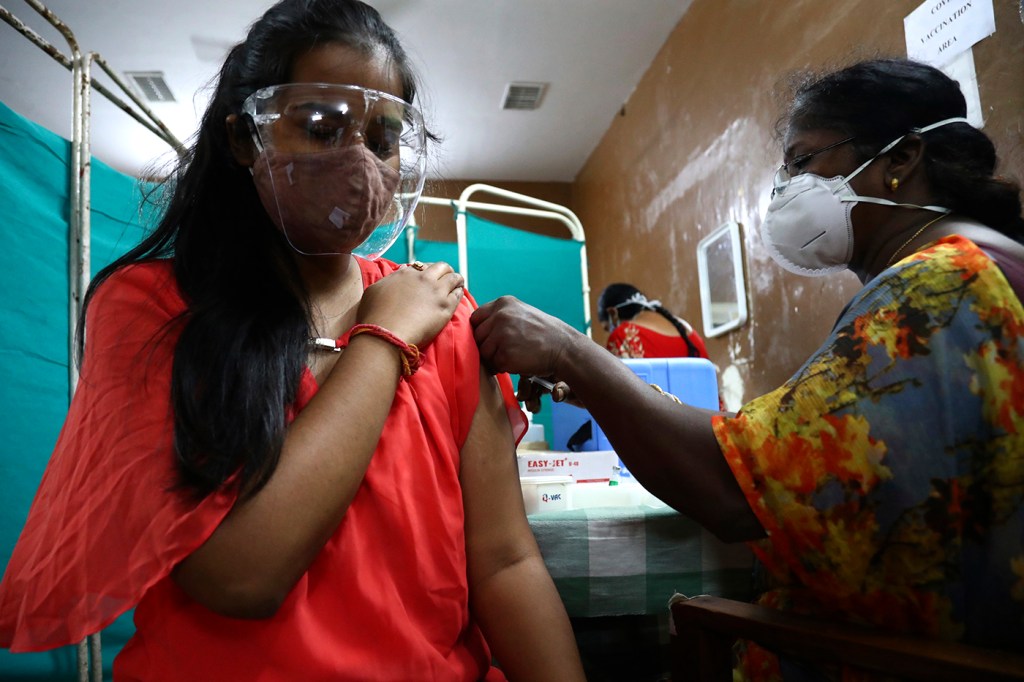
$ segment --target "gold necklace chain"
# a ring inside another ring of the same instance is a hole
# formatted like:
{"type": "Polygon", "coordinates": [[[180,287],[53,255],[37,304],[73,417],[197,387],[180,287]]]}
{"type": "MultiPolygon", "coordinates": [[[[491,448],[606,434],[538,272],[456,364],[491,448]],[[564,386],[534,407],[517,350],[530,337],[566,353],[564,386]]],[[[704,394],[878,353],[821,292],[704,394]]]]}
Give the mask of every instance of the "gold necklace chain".
{"type": "Polygon", "coordinates": [[[900,253],[913,241],[922,234],[924,230],[947,216],[947,214],[940,214],[939,216],[927,222],[923,225],[895,251],[886,263],[885,268],[888,268],[893,265],[900,253]]]}

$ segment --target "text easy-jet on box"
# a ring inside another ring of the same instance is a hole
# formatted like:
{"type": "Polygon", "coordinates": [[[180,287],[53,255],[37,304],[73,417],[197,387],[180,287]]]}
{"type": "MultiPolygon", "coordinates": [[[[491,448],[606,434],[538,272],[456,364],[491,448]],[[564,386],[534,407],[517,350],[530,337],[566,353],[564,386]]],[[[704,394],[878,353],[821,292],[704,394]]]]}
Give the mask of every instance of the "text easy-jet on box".
{"type": "Polygon", "coordinates": [[[587,451],[581,452],[539,451],[524,451],[517,454],[520,478],[525,478],[533,476],[572,476],[575,483],[592,482],[607,482],[613,478],[618,464],[618,457],[614,451],[587,451]]]}

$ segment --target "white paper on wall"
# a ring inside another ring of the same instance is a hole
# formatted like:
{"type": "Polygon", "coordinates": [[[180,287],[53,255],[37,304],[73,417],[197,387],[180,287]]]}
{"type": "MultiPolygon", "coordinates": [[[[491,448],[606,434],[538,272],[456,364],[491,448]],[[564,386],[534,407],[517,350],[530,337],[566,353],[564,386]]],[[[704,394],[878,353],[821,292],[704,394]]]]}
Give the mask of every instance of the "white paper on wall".
{"type": "Polygon", "coordinates": [[[908,58],[943,67],[977,43],[995,32],[994,10],[992,0],[927,0],[904,18],[905,36],[908,58]]]}
{"type": "Polygon", "coordinates": [[[980,129],[984,126],[984,121],[973,54],[973,50],[964,51],[955,59],[944,67],[940,67],[943,72],[958,82],[965,97],[967,108],[967,119],[973,126],[980,129]]]}
{"type": "Polygon", "coordinates": [[[995,32],[994,12],[992,0],[927,0],[904,18],[905,37],[908,58],[930,64],[940,69],[959,83],[967,104],[967,117],[971,124],[982,129],[984,122],[972,49],[973,45],[995,32]]]}

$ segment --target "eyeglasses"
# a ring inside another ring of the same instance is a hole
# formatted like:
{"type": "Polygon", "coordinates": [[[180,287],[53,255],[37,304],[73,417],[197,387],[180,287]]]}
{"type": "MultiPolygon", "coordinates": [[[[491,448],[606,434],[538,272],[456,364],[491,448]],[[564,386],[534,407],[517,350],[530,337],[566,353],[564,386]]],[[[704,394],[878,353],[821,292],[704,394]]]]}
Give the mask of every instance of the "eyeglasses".
{"type": "Polygon", "coordinates": [[[773,198],[787,187],[793,176],[797,174],[793,170],[797,171],[813,157],[824,152],[855,140],[855,135],[851,137],[844,139],[808,153],[800,155],[787,162],[781,164],[774,177],[772,195],[773,198]]]}

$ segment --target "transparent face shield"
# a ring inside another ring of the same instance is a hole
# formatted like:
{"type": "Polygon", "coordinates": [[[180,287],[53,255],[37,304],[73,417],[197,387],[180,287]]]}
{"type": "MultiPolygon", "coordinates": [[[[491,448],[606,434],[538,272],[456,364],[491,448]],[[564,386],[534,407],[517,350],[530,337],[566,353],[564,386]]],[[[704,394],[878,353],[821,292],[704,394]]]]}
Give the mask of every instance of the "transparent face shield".
{"type": "Polygon", "coordinates": [[[387,93],[355,86],[312,83],[296,83],[265,87],[251,94],[241,107],[252,123],[253,139],[259,154],[251,172],[265,210],[295,250],[306,255],[354,254],[374,259],[387,250],[406,226],[422,191],[426,164],[426,133],[420,113],[415,107],[387,93]]]}

